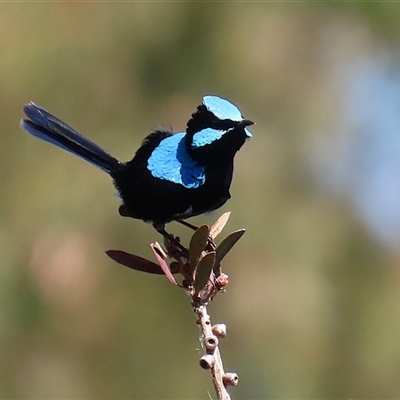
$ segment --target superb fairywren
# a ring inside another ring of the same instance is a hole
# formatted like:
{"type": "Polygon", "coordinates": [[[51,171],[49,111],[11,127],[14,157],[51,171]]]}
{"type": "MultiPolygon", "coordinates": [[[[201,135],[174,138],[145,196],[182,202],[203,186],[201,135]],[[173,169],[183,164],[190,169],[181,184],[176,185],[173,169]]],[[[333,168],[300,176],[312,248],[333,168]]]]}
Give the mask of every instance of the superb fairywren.
{"type": "Polygon", "coordinates": [[[103,170],[111,176],[122,200],[122,204],[119,209],[121,215],[139,219],[149,222],[162,234],[169,237],[165,230],[165,224],[174,220],[190,226],[184,219],[217,209],[223,205],[230,197],[229,189],[232,180],[234,156],[248,138],[252,136],[246,126],[253,125],[252,121],[243,118],[239,109],[228,101],[216,96],[204,96],[201,104],[188,122],[186,132],[174,133],[167,130],[158,130],[147,136],[131,161],[125,163],[118,160],[93,142],[86,138],[41,107],[32,102],[24,106],[24,112],[28,118],[21,121],[21,127],[29,133],[75,154],[103,170]]]}

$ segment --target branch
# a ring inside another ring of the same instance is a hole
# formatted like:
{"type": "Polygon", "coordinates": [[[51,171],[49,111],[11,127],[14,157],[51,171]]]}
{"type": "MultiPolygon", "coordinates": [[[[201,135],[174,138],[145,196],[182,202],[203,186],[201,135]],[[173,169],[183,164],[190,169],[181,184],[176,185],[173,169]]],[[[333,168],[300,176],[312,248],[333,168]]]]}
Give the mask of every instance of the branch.
{"type": "Polygon", "coordinates": [[[226,336],[226,325],[220,324],[213,326],[211,324],[210,316],[208,315],[206,305],[201,305],[194,308],[194,312],[197,314],[198,318],[197,322],[201,330],[201,335],[200,340],[207,353],[200,359],[200,366],[204,369],[210,369],[212,375],[213,383],[217,396],[217,400],[231,400],[230,396],[226,389],[226,386],[236,386],[238,383],[238,375],[235,373],[225,373],[221,356],[219,349],[219,338],[221,339],[226,336]]]}
{"type": "Polygon", "coordinates": [[[232,232],[217,245],[214,240],[223,229],[229,218],[230,213],[224,213],[215,223],[212,227],[204,225],[197,228],[185,222],[183,224],[197,231],[192,235],[188,249],[182,246],[179,238],[166,233],[167,237],[165,243],[166,250],[157,242],[151,243],[151,248],[157,260],[158,264],[119,250],[108,250],[107,255],[117,262],[130,268],[140,271],[155,274],[164,274],[172,284],[185,290],[192,299],[192,306],[197,316],[197,323],[201,330],[200,342],[207,353],[200,358],[200,366],[204,369],[210,369],[214,386],[218,400],[231,400],[225,387],[237,385],[239,380],[237,373],[225,373],[219,348],[219,340],[226,336],[226,328],[224,324],[211,325],[210,317],[207,312],[207,305],[220,291],[224,291],[228,283],[228,275],[222,272],[221,262],[228,253],[245,232],[244,228],[232,232]]]}

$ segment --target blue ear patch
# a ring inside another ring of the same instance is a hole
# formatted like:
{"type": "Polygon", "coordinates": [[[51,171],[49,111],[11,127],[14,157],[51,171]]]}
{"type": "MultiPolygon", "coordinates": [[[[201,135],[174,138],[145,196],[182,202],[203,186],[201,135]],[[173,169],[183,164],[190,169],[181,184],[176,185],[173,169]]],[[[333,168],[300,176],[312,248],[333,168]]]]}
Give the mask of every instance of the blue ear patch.
{"type": "Polygon", "coordinates": [[[147,165],[148,169],[154,177],[172,182],[183,186],[189,189],[197,188],[205,183],[205,167],[199,164],[191,158],[187,151],[184,138],[187,133],[177,133],[162,140],[159,144],[153,151],[149,157],[147,165]]]}
{"type": "Polygon", "coordinates": [[[253,137],[253,134],[246,128],[245,127],[244,131],[247,137],[249,138],[253,137]]]}
{"type": "Polygon", "coordinates": [[[223,131],[210,128],[205,128],[194,134],[193,137],[191,147],[194,149],[210,144],[215,141],[219,140],[223,135],[227,133],[234,128],[232,128],[228,130],[223,131]]]}
{"type": "Polygon", "coordinates": [[[205,107],[218,118],[222,120],[228,119],[234,121],[242,121],[243,118],[239,109],[234,105],[230,102],[217,96],[204,96],[202,102],[205,107]]]}

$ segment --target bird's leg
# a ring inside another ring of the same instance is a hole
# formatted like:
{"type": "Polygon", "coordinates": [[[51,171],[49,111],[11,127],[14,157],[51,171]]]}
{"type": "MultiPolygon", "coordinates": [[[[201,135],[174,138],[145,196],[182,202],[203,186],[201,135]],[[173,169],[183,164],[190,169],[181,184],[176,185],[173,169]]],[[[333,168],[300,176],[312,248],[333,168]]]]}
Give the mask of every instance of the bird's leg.
{"type": "MultiPolygon", "coordinates": [[[[180,220],[178,219],[175,221],[195,231],[199,228],[198,227],[192,224],[191,224],[184,220],[180,220]]],[[[214,251],[216,248],[217,247],[211,235],[208,235],[208,244],[209,250],[214,251]]]]}
{"type": "Polygon", "coordinates": [[[165,226],[163,225],[153,224],[153,227],[163,236],[177,247],[182,251],[184,255],[188,255],[188,250],[172,235],[165,230],[165,226]]]}
{"type": "Polygon", "coordinates": [[[199,228],[198,227],[192,224],[191,224],[184,220],[177,219],[176,222],[177,222],[195,231],[199,228]]]}

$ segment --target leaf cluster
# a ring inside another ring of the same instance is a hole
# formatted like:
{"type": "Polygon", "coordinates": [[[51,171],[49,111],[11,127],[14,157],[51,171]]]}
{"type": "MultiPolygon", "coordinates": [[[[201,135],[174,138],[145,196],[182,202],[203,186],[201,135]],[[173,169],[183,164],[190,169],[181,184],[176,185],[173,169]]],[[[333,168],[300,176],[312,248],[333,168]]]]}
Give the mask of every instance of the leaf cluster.
{"type": "Polygon", "coordinates": [[[222,231],[229,220],[230,211],[220,216],[213,226],[203,225],[196,229],[190,240],[188,249],[181,245],[179,237],[173,237],[174,241],[165,239],[163,248],[158,242],[152,242],[150,246],[155,256],[157,263],[148,260],[136,255],[119,250],[109,250],[105,253],[116,262],[135,270],[153,274],[164,274],[171,283],[186,290],[193,300],[193,304],[197,306],[205,304],[228,284],[228,276],[222,272],[221,262],[244,233],[246,229],[240,229],[230,233],[217,245],[214,241],[222,231]]]}

